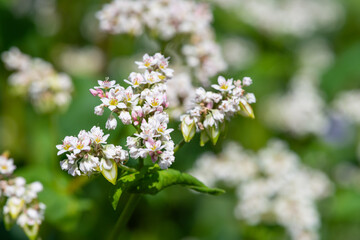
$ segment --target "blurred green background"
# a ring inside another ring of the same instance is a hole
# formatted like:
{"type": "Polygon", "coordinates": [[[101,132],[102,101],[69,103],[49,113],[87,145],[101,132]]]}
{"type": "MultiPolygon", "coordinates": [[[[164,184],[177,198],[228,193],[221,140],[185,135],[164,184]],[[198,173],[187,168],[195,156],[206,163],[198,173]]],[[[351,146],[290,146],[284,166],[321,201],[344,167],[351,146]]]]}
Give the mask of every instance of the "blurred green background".
{"type": "MultiPolygon", "coordinates": [[[[40,18],[35,1],[0,0],[0,53],[15,45],[24,53],[41,58],[53,64],[58,71],[65,71],[59,60],[60,53],[68,47],[96,46],[103,54],[103,62],[97,71],[86,73],[70,73],[75,86],[72,103],[66,112],[55,114],[38,114],[27,101],[13,95],[7,81],[10,72],[0,63],[0,152],[9,150],[17,166],[16,175],[23,176],[29,181],[41,181],[45,189],[38,198],[47,205],[45,220],[41,227],[40,236],[44,239],[102,239],[109,234],[116,221],[118,213],[113,211],[108,197],[112,186],[102,177],[88,179],[84,177],[73,178],[60,169],[55,147],[66,135],[75,135],[82,129],[89,130],[93,125],[104,126],[106,115],[100,117],[93,114],[93,108],[99,101],[88,93],[88,89],[96,85],[96,81],[108,76],[119,81],[127,77],[130,72],[129,66],[145,53],[156,53],[160,48],[146,37],[135,38],[125,35],[105,35],[97,31],[98,26],[94,14],[107,1],[93,0],[80,1],[60,0],[52,2],[56,9],[56,17],[40,18]]],[[[347,164],[356,170],[360,168],[356,153],[359,127],[351,126],[352,132],[343,143],[328,141],[324,138],[315,136],[295,137],[288,133],[275,130],[264,123],[261,105],[273,94],[286,91],[290,80],[299,67],[296,51],[303,42],[319,38],[324,39],[334,55],[334,60],[321,76],[320,91],[326,102],[330,104],[339,91],[360,88],[360,0],[338,0],[344,12],[340,25],[331,31],[318,31],[306,37],[298,37],[287,34],[270,34],[244,22],[229,9],[213,5],[214,20],[213,24],[218,42],[223,43],[229,38],[242,38],[250,42],[256,55],[252,61],[240,68],[232,66],[224,75],[236,77],[251,76],[255,83],[248,90],[256,94],[257,102],[254,107],[257,118],[253,120],[239,117],[231,122],[225,137],[215,146],[198,147],[198,138],[180,150],[172,167],[184,171],[190,169],[198,156],[209,150],[219,152],[223,143],[232,139],[249,149],[257,150],[265,146],[269,139],[276,137],[287,141],[292,149],[301,156],[304,163],[325,172],[336,185],[336,193],[318,204],[322,220],[321,239],[334,240],[342,239],[351,240],[360,239],[360,174],[345,181],[336,177],[336,169],[341,164],[347,164]]],[[[250,226],[236,219],[233,214],[236,199],[231,189],[227,189],[227,193],[217,197],[197,194],[180,187],[171,187],[156,195],[143,197],[123,233],[123,239],[187,239],[234,239],[269,240],[290,239],[283,228],[275,225],[264,225],[250,226]]],[[[0,239],[26,239],[20,228],[15,227],[8,233],[0,223],[0,239]]],[[[119,144],[124,145],[128,128],[122,127],[113,133],[109,142],[120,140],[119,144]]],[[[172,135],[176,143],[181,137],[177,132],[172,135]]],[[[177,123],[172,126],[177,130],[177,123]]]]}

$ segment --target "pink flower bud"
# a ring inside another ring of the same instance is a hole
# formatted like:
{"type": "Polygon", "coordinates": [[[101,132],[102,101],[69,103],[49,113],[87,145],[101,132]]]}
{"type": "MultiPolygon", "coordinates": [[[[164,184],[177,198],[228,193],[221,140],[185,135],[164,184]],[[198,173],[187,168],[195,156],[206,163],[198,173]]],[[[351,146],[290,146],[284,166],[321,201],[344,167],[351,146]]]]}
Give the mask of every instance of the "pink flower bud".
{"type": "Polygon", "coordinates": [[[98,95],[98,91],[93,89],[89,89],[90,93],[94,96],[97,96],[98,95]]]}
{"type": "Polygon", "coordinates": [[[103,90],[99,89],[97,89],[98,95],[100,98],[106,97],[104,95],[104,94],[103,90]]]}
{"type": "Polygon", "coordinates": [[[211,109],[213,108],[213,102],[209,102],[206,104],[206,108],[211,109]]]}
{"type": "Polygon", "coordinates": [[[134,121],[136,121],[138,116],[139,115],[135,112],[137,111],[132,111],[131,115],[134,121]]]}

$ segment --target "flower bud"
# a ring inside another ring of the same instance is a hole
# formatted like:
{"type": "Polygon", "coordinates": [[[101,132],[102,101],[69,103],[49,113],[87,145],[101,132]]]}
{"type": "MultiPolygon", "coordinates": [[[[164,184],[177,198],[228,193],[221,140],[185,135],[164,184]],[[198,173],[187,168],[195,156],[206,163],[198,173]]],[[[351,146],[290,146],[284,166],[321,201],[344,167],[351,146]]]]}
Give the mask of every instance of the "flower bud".
{"type": "Polygon", "coordinates": [[[119,116],[120,119],[124,125],[128,125],[132,123],[132,120],[129,112],[125,111],[122,111],[119,116]]]}
{"type": "Polygon", "coordinates": [[[93,89],[89,89],[90,93],[94,96],[97,96],[98,94],[97,90],[93,89]]]}
{"type": "Polygon", "coordinates": [[[207,114],[206,116],[203,124],[205,128],[211,127],[215,125],[216,123],[214,117],[213,118],[212,114],[207,114]]]}
{"type": "Polygon", "coordinates": [[[243,86],[250,86],[252,83],[252,79],[249,77],[244,77],[242,81],[243,86]]]}
{"type": "Polygon", "coordinates": [[[195,120],[190,118],[191,117],[187,116],[182,120],[181,127],[181,129],[185,142],[190,142],[190,141],[194,136],[196,131],[195,120]]]}
{"type": "Polygon", "coordinates": [[[94,108],[94,113],[99,116],[103,115],[104,109],[104,105],[99,105],[94,108]]]}
{"type": "Polygon", "coordinates": [[[108,119],[106,123],[106,129],[113,130],[115,129],[117,125],[117,121],[113,115],[111,114],[108,119]]]}
{"type": "Polygon", "coordinates": [[[16,197],[12,197],[8,199],[5,207],[4,208],[8,208],[8,210],[6,210],[4,209],[4,212],[8,212],[11,218],[11,219],[15,220],[17,218],[21,211],[24,205],[25,204],[24,199],[21,199],[16,197]]]}
{"type": "Polygon", "coordinates": [[[115,161],[113,160],[105,159],[101,159],[100,165],[100,169],[102,174],[108,181],[114,185],[116,184],[118,168],[115,161]]]}
{"type": "Polygon", "coordinates": [[[217,145],[216,144],[220,135],[220,129],[216,126],[212,126],[207,128],[206,127],[206,131],[213,145],[217,145]]]}
{"type": "Polygon", "coordinates": [[[249,103],[244,100],[242,100],[239,105],[242,111],[241,112],[246,116],[254,119],[255,117],[253,110],[249,103]]]}
{"type": "Polygon", "coordinates": [[[209,141],[209,137],[206,132],[207,131],[201,131],[200,138],[200,146],[202,147],[209,141]]]}
{"type": "Polygon", "coordinates": [[[30,226],[27,224],[23,226],[23,229],[25,233],[29,239],[38,239],[35,237],[37,237],[39,230],[39,224],[36,223],[30,226]]]}

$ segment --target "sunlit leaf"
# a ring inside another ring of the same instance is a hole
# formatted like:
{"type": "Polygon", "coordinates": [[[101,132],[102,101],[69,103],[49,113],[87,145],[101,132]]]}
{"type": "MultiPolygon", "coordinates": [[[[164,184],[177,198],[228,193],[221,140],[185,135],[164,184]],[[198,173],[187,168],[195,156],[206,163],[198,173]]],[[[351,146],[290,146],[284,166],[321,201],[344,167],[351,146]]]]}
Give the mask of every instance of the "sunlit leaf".
{"type": "Polygon", "coordinates": [[[140,194],[155,194],[167,187],[175,185],[179,185],[187,187],[194,190],[198,192],[205,193],[213,195],[218,195],[224,193],[224,191],[220,189],[214,188],[210,188],[194,177],[189,174],[185,173],[172,169],[162,170],[157,166],[153,167],[145,168],[142,171],[123,176],[118,181],[114,192],[112,195],[112,205],[115,210],[117,206],[121,196],[124,192],[140,194]]]}

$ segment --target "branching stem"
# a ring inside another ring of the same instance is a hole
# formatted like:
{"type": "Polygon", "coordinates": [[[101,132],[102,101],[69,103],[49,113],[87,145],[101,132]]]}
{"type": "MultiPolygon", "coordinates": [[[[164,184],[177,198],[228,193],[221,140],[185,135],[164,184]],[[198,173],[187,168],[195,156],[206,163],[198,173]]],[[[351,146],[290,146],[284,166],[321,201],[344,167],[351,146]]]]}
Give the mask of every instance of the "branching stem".
{"type": "Polygon", "coordinates": [[[132,214],[139,201],[141,197],[141,194],[131,194],[122,211],[116,223],[111,235],[110,236],[110,240],[115,240],[119,239],[121,232],[124,228],[132,214]]]}

